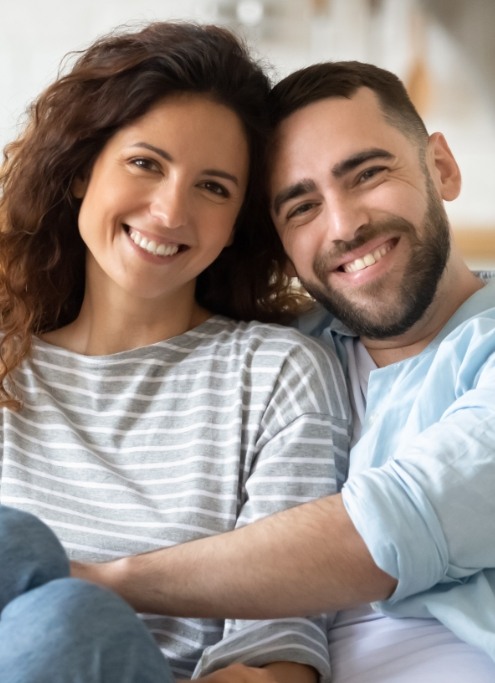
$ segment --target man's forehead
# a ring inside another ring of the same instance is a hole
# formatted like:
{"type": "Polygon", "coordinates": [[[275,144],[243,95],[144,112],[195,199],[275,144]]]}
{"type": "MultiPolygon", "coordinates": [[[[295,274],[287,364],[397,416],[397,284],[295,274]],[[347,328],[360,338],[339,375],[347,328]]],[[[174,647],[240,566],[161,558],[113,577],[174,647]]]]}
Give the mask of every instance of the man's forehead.
{"type": "Polygon", "coordinates": [[[354,121],[358,122],[371,117],[377,124],[381,123],[386,126],[390,125],[384,114],[377,95],[369,88],[361,87],[351,97],[336,96],[324,97],[300,107],[283,119],[276,127],[274,133],[275,141],[284,139],[285,135],[289,133],[293,135],[312,127],[318,122],[330,129],[333,126],[344,123],[351,125],[354,121]]]}
{"type": "Polygon", "coordinates": [[[318,100],[298,109],[279,123],[273,135],[269,159],[269,169],[272,181],[274,174],[285,176],[293,171],[295,166],[310,164],[316,166],[325,159],[325,164],[333,164],[366,150],[376,148],[387,149],[395,143],[401,145],[405,142],[403,134],[387,120],[374,93],[367,88],[361,88],[351,99],[340,97],[331,97],[318,100]]]}

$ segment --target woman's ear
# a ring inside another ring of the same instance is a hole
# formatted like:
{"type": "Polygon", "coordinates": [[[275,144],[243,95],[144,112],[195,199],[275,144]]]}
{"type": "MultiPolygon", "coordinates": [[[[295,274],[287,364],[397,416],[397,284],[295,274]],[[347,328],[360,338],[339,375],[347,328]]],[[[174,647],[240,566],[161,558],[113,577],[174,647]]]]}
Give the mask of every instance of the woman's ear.
{"type": "Polygon", "coordinates": [[[88,179],[81,177],[76,177],[72,183],[71,188],[71,192],[74,197],[78,199],[83,199],[88,185],[88,179]]]}
{"type": "Polygon", "coordinates": [[[291,260],[287,257],[285,262],[284,269],[285,274],[289,277],[298,277],[298,275],[293,264],[291,260]]]}
{"type": "Polygon", "coordinates": [[[435,185],[441,197],[446,201],[450,201],[457,198],[461,189],[461,175],[460,170],[447,142],[441,133],[435,133],[430,136],[427,149],[427,157],[429,164],[429,169],[435,185]]]}

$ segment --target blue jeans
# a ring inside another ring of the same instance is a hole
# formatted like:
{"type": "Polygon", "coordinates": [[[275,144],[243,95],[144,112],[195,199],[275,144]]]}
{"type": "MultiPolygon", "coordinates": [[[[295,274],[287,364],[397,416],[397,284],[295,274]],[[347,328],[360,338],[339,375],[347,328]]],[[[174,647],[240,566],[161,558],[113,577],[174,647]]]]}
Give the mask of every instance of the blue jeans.
{"type": "Polygon", "coordinates": [[[35,516],[0,504],[0,683],[170,683],[174,680],[166,660],[149,632],[129,606],[111,591],[69,576],[69,563],[65,552],[53,532],[35,516]]]}

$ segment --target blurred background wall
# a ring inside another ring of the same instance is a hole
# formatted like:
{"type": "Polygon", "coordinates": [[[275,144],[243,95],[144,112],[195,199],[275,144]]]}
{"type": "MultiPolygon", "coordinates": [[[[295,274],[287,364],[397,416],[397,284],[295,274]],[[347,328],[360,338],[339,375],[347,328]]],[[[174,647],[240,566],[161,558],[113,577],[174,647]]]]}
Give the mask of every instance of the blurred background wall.
{"type": "Polygon", "coordinates": [[[493,162],[495,155],[495,0],[83,0],[73,3],[62,0],[0,0],[0,144],[2,148],[15,134],[26,106],[56,75],[61,60],[68,51],[83,48],[97,36],[121,24],[134,25],[156,19],[190,19],[230,26],[246,38],[254,51],[270,68],[274,80],[299,67],[317,61],[340,59],[357,59],[371,62],[396,72],[405,82],[430,131],[440,130],[445,134],[463,172],[463,191],[460,198],[447,206],[457,239],[472,267],[495,267],[495,177],[493,162]]]}

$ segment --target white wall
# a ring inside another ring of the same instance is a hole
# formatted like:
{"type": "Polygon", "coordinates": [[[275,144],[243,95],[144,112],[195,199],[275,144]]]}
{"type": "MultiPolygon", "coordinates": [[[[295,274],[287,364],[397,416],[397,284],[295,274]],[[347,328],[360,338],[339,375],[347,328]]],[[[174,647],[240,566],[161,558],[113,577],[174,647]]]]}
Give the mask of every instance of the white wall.
{"type": "MultiPolygon", "coordinates": [[[[437,21],[414,24],[416,0],[383,0],[373,3],[368,0],[262,0],[265,9],[264,22],[245,33],[255,51],[266,56],[277,77],[310,62],[332,59],[362,59],[390,69],[406,80],[413,64],[426,65],[428,97],[423,115],[430,130],[442,130],[446,135],[459,161],[465,179],[462,197],[447,208],[454,225],[495,228],[495,175],[492,168],[495,155],[495,97],[490,103],[464,45],[458,45],[437,21]]],[[[0,0],[0,148],[13,137],[26,106],[36,94],[56,76],[60,61],[68,51],[83,48],[97,36],[121,24],[143,22],[155,19],[182,18],[226,23],[235,16],[235,7],[241,0],[82,0],[73,3],[66,0],[0,0]]],[[[466,0],[452,0],[452,7],[466,0]]],[[[482,3],[494,0],[473,0],[482,3]]]]}
{"type": "Polygon", "coordinates": [[[104,33],[121,24],[160,19],[197,16],[198,3],[191,0],[179,0],[175,2],[160,0],[82,0],[75,2],[64,0],[0,0],[0,144],[2,148],[15,132],[15,126],[27,104],[46,85],[56,76],[60,61],[67,52],[83,48],[99,34],[104,33]]]}

